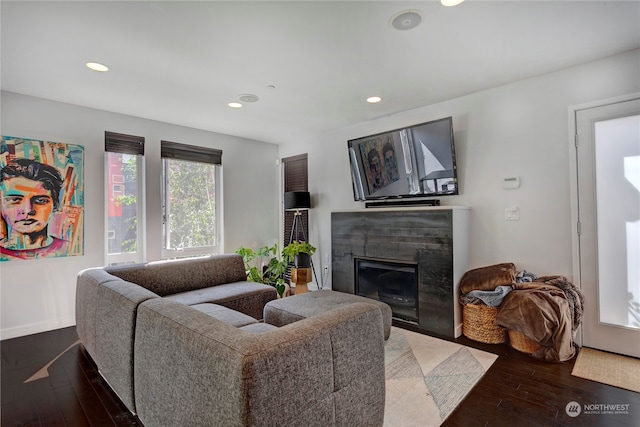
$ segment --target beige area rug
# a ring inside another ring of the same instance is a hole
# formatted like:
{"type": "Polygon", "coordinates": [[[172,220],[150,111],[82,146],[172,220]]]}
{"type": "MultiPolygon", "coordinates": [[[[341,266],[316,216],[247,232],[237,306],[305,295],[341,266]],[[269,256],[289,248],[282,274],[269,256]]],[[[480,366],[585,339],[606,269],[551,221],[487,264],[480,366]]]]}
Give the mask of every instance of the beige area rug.
{"type": "Polygon", "coordinates": [[[399,328],[392,327],[389,339],[385,345],[386,383],[385,427],[422,427],[439,426],[458,405],[484,374],[497,358],[497,355],[399,328]]]}
{"type": "Polygon", "coordinates": [[[629,390],[640,393],[640,359],[620,355],[606,352],[584,347],[583,346],[580,350],[572,371],[572,375],[578,377],[629,390]]]}

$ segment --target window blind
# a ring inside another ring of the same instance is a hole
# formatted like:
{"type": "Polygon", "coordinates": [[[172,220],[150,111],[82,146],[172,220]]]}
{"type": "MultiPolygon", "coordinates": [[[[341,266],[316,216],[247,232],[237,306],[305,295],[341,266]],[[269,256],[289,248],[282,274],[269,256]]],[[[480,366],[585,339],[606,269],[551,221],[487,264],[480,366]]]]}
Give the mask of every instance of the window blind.
{"type": "Polygon", "coordinates": [[[137,136],[105,131],[105,152],[111,152],[135,155],[144,155],[145,138],[137,136]]]}
{"type": "Polygon", "coordinates": [[[163,140],[161,143],[161,157],[187,161],[191,161],[218,165],[222,165],[222,150],[173,142],[163,140]]]}

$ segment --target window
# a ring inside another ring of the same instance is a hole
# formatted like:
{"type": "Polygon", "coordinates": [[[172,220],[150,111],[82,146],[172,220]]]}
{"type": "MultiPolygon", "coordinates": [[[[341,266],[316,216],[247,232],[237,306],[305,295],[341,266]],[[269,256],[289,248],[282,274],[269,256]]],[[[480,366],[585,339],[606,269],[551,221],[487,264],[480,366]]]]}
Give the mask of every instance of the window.
{"type": "Polygon", "coordinates": [[[220,180],[222,165],[222,150],[193,146],[166,141],[161,141],[161,148],[163,179],[163,259],[221,253],[223,249],[221,234],[222,227],[221,204],[222,198],[220,180]]]}
{"type": "Polygon", "coordinates": [[[144,138],[140,137],[109,132],[105,132],[105,171],[107,218],[107,265],[131,262],[140,262],[144,261],[144,174],[144,138]]]}

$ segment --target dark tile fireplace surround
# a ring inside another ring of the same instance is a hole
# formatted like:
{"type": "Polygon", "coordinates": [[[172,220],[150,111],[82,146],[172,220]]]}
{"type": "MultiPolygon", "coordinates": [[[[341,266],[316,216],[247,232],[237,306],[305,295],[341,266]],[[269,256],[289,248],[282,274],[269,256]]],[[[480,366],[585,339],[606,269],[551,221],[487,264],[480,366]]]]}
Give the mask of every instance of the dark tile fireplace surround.
{"type": "Polygon", "coordinates": [[[414,207],[410,208],[373,208],[362,210],[332,212],[331,224],[332,236],[332,289],[348,293],[358,294],[383,301],[391,306],[395,323],[400,326],[407,325],[425,332],[453,338],[461,334],[461,312],[458,300],[458,283],[468,264],[468,239],[469,209],[462,207],[414,207]]]}

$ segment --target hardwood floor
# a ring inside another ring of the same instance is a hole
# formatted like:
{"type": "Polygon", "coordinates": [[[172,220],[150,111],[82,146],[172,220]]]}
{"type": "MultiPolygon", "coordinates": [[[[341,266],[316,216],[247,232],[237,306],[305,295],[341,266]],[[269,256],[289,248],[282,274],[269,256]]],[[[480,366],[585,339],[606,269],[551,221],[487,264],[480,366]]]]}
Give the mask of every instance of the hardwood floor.
{"type": "MultiPolygon", "coordinates": [[[[640,426],[640,394],[570,376],[574,361],[557,364],[537,361],[504,345],[487,345],[464,338],[456,340],[461,344],[498,354],[499,358],[461,404],[442,425],[445,426],[606,426],[640,426]],[[573,401],[583,404],[614,404],[629,405],[628,414],[606,415],[584,414],[571,418],[565,412],[566,405],[573,401]]],[[[139,420],[129,412],[107,385],[80,345],[73,346],[48,367],[48,377],[24,383],[36,372],[55,358],[77,340],[75,328],[71,327],[0,342],[2,354],[1,375],[1,423],[3,427],[20,426],[140,426],[139,420]]]]}
{"type": "Polygon", "coordinates": [[[571,375],[575,359],[562,363],[553,363],[540,361],[511,348],[507,344],[491,345],[476,342],[462,336],[455,342],[499,355],[496,361],[481,380],[442,425],[447,426],[530,426],[534,427],[549,426],[595,426],[599,427],[614,426],[640,426],[640,394],[595,382],[582,379],[571,375]],[[571,402],[578,402],[582,407],[586,404],[629,404],[628,414],[582,414],[571,418],[566,412],[566,406],[571,402]]]}
{"type": "Polygon", "coordinates": [[[24,381],[79,339],[74,327],[52,331],[3,341],[0,344],[2,353],[1,378],[1,418],[3,427],[18,426],[125,426],[143,425],[124,406],[98,373],[95,366],[85,353],[81,345],[74,346],[58,358],[48,369],[49,377],[25,383],[24,381]]]}

